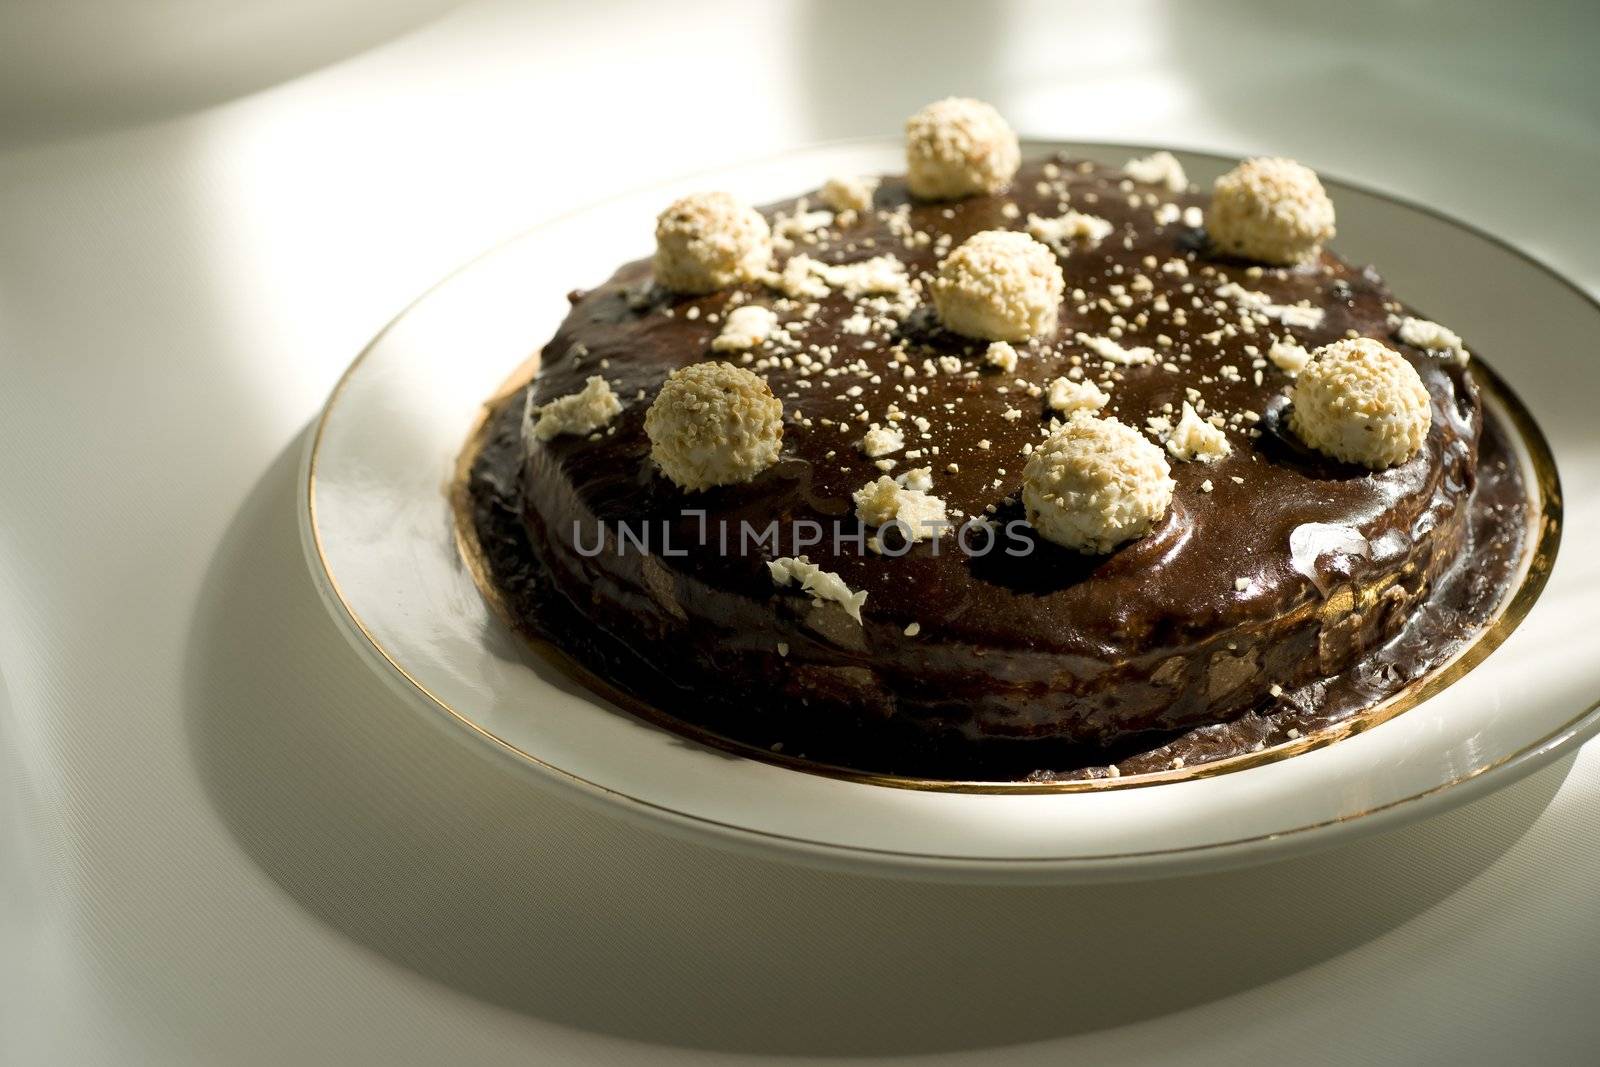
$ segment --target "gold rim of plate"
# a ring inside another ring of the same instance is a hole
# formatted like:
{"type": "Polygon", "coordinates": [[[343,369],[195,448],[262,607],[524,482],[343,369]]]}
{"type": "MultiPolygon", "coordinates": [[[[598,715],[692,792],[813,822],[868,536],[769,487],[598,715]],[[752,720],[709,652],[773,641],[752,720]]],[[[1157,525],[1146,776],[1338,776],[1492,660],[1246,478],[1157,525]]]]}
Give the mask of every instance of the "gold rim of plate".
{"type": "Polygon", "coordinates": [[[1334,743],[1389,721],[1463,678],[1507,638],[1528,614],[1546,584],[1561,539],[1562,509],[1559,481],[1553,455],[1531,415],[1501,377],[1479,360],[1469,363],[1469,372],[1488,402],[1486,409],[1506,422],[1530,491],[1530,519],[1518,581],[1504,597],[1490,621],[1449,660],[1387,699],[1322,729],[1263,749],[1190,766],[1122,776],[1052,782],[940,779],[867,772],[779,753],[726,737],[666,713],[595,674],[554,643],[527,633],[512,615],[494,583],[473,520],[468,485],[471,466],[481,450],[489,421],[537,374],[540,360],[537,354],[515,370],[481,408],[456,463],[450,493],[455,539],[461,558],[478,591],[498,618],[547,664],[596,695],[661,728],[711,748],[792,770],[859,783],[911,790],[979,794],[1048,794],[1130,789],[1215,776],[1269,764],[1334,743]]]}

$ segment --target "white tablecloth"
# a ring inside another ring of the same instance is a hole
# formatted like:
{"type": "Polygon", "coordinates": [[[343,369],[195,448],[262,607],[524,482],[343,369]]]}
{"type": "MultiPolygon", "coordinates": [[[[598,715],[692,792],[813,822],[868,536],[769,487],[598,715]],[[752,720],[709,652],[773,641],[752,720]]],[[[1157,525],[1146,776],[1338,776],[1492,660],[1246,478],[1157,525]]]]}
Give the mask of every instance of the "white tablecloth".
{"type": "MultiPolygon", "coordinates": [[[[302,47],[271,72],[284,33],[257,30],[241,4],[147,3],[172,17],[149,35],[120,38],[102,21],[116,5],[26,2],[0,18],[0,29],[101,35],[119,63],[58,81],[107,86],[100,101],[54,96],[33,115],[6,77],[60,75],[50,51],[8,32],[0,157],[0,769],[0,1063],[702,1063],[714,1057],[933,1055],[984,1063],[1001,1047],[1022,1063],[1116,1056],[1215,1062],[1590,1060],[1600,1031],[1600,755],[1591,749],[1473,806],[1383,837],[1288,863],[1208,877],[1121,887],[1015,890],[900,884],[743,859],[657,836],[533,788],[516,771],[400,709],[327,621],[304,571],[293,514],[296,466],[307,423],[353,353],[415,294],[480,249],[561,210],[650,180],[821,139],[894,130],[919,103],[954,91],[991,99],[1025,132],[1284,154],[1469,218],[1600,290],[1600,95],[1590,54],[1600,32],[1595,6],[1456,3],[1006,5],[654,3],[407,5],[420,26],[334,65],[302,47]]],[[[293,4],[310,27],[290,41],[361,40],[358,4],[293,4]]]]}

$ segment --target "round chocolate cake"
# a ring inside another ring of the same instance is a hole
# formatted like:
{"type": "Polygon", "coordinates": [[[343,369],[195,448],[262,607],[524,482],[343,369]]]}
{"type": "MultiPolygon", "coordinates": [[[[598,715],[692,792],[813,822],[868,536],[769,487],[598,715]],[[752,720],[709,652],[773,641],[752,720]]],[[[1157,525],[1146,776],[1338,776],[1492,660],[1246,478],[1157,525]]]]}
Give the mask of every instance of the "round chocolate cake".
{"type": "Polygon", "coordinates": [[[1322,248],[1334,214],[1313,174],[1285,161],[1250,161],[1202,196],[1165,153],[1117,169],[1064,158],[1008,162],[1003,123],[972,110],[912,120],[907,177],[836,178],[818,193],[753,211],[726,197],[685,198],[662,215],[656,259],[628,264],[573,303],[529,384],[494,407],[473,443],[464,496],[496,599],[520,629],[553,642],[594,674],[703,739],[865,772],[955,779],[1094,777],[1160,769],[1266,746],[1386,698],[1447,659],[1497,610],[1523,551],[1526,494],[1501,429],[1486,415],[1466,349],[1453,333],[1400,305],[1373,269],[1350,266],[1322,248]]]}

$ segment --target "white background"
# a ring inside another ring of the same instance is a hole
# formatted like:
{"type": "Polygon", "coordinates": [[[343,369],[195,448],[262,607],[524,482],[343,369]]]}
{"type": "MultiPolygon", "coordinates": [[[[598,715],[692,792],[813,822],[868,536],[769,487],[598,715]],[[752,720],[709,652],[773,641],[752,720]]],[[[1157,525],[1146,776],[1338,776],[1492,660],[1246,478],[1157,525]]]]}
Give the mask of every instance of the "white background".
{"type": "Polygon", "coordinates": [[[658,837],[529,788],[526,778],[401,709],[332,628],[306,578],[294,527],[294,478],[304,430],[344,365],[413,295],[481,249],[567,208],[653,180],[827,138],[892,132],[919,103],[954,92],[989,98],[1025,133],[1280,153],[1467,218],[1600,290],[1600,92],[1591,57],[1600,29],[1594,6],[1479,3],[773,4],[325,2],[15,0],[0,11],[0,814],[0,1063],[703,1062],[716,1057],[936,1055],[985,1062],[1002,1046],[1017,1062],[1099,1057],[1336,1061],[1589,1060],[1600,1033],[1599,760],[1592,749],[1471,807],[1379,839],[1267,868],[1131,887],[1011,890],[895,884],[742,859],[658,837]]]}

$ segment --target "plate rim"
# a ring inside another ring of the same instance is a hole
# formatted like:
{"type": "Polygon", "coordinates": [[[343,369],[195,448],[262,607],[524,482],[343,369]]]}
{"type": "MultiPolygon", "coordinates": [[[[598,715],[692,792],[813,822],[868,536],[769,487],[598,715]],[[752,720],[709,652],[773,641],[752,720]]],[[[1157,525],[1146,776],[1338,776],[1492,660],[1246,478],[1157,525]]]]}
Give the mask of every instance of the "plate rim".
{"type": "MultiPolygon", "coordinates": [[[[802,153],[890,144],[891,137],[869,136],[809,143],[660,179],[558,212],[491,245],[448,271],[406,304],[375,333],[342,372],[318,412],[303,449],[297,498],[302,547],[318,593],[346,638],[397,692],[424,707],[441,726],[452,720],[545,781],[573,786],[587,799],[651,824],[688,832],[698,839],[752,846],[770,854],[793,857],[796,851],[854,869],[879,869],[888,861],[901,870],[982,875],[1075,872],[1089,877],[1139,868],[1140,877],[1202,857],[1237,863],[1283,855],[1421,818],[1440,806],[1446,796],[1460,803],[1528,775],[1600,729],[1600,698],[1548,733],[1490,764],[1413,793],[1354,812],[1285,829],[1218,842],[1087,856],[976,856],[900,850],[836,842],[760,829],[677,809],[586,778],[512,744],[457,711],[418,680],[373,635],[344,594],[329,565],[316,516],[317,463],[326,428],[345,389],[361,366],[400,322],[443,287],[503,249],[557,223],[633,197],[653,187],[685,182],[696,177],[776,162],[802,153]]],[[[1327,180],[1435,219],[1477,237],[1525,262],[1600,313],[1600,301],[1551,265],[1487,229],[1401,195],[1327,172],[1327,180]]],[[[1022,137],[1024,149],[1051,151],[1067,147],[1145,152],[1170,150],[1227,163],[1241,157],[1212,149],[1115,141],[1022,137]]]]}

